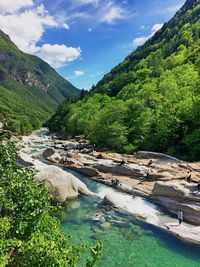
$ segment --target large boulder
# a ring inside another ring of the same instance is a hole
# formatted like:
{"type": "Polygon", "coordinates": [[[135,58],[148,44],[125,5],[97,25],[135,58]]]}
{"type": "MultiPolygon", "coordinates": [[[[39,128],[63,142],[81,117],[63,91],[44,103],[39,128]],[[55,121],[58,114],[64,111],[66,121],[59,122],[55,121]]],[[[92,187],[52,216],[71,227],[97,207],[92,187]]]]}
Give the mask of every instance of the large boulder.
{"type": "Polygon", "coordinates": [[[153,194],[155,195],[166,196],[180,198],[184,198],[188,196],[189,196],[190,190],[186,188],[181,184],[178,182],[164,182],[158,181],[160,182],[156,182],[153,189],[153,194]]]}
{"type": "Polygon", "coordinates": [[[60,168],[55,166],[47,166],[36,174],[35,179],[37,183],[44,181],[46,186],[49,188],[51,193],[55,200],[62,203],[68,199],[72,199],[78,197],[79,193],[86,195],[94,195],[87,187],[87,186],[74,176],[64,171],[60,168]]]}
{"type": "Polygon", "coordinates": [[[67,167],[71,169],[79,172],[80,173],[90,177],[94,177],[99,175],[99,172],[95,169],[91,167],[76,165],[71,165],[73,166],[68,165],[67,167]]]}
{"type": "Polygon", "coordinates": [[[59,202],[63,202],[67,200],[68,199],[70,199],[78,197],[79,193],[81,194],[88,195],[96,195],[88,189],[86,185],[73,175],[66,172],[60,168],[56,166],[50,166],[36,159],[34,159],[29,155],[24,154],[26,153],[20,152],[18,158],[18,163],[23,166],[35,168],[38,172],[35,177],[36,182],[38,183],[44,181],[46,186],[49,188],[55,200],[59,202]]]}
{"type": "Polygon", "coordinates": [[[43,157],[46,159],[50,157],[55,153],[55,149],[53,148],[47,148],[43,153],[43,157]]]}
{"type": "Polygon", "coordinates": [[[99,161],[92,166],[101,172],[110,173],[118,175],[122,175],[135,177],[139,178],[140,177],[144,177],[146,174],[148,170],[148,168],[144,166],[140,166],[139,164],[128,164],[116,163],[111,160],[107,160],[102,159],[98,160],[99,161]]]}

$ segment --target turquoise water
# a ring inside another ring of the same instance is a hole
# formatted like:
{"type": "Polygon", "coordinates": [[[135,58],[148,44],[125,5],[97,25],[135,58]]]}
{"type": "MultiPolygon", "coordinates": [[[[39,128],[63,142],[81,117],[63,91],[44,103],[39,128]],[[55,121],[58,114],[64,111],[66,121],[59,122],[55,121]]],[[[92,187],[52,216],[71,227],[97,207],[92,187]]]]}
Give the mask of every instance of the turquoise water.
{"type": "MultiPolygon", "coordinates": [[[[96,267],[200,267],[200,247],[185,244],[172,236],[142,221],[131,215],[124,212],[111,211],[105,211],[99,200],[81,196],[78,200],[71,201],[60,216],[62,224],[62,230],[66,232],[72,236],[71,241],[72,244],[79,244],[83,242],[90,244],[95,244],[99,240],[103,240],[103,251],[102,256],[96,267]],[[101,213],[106,221],[110,223],[110,228],[105,229],[100,222],[92,220],[96,213],[101,213]]],[[[33,154],[40,157],[43,149],[52,145],[50,140],[46,135],[48,131],[44,130],[40,132],[41,136],[41,143],[31,144],[33,154]]],[[[94,192],[101,192],[108,189],[107,187],[90,180],[86,177],[75,172],[71,172],[86,184],[94,192]]],[[[79,267],[85,266],[84,259],[79,265],[79,267]]],[[[138,205],[138,201],[134,204],[138,205]]]]}
{"type": "MultiPolygon", "coordinates": [[[[170,235],[162,232],[162,231],[139,220],[135,217],[124,212],[111,211],[105,211],[98,200],[85,197],[81,197],[80,199],[70,202],[66,210],[62,215],[61,218],[63,229],[73,237],[72,240],[74,244],[78,244],[82,242],[93,244],[98,240],[103,240],[103,253],[101,259],[97,265],[97,267],[174,267],[200,267],[200,247],[185,244],[170,235]],[[103,229],[102,224],[93,220],[95,213],[102,213],[106,221],[112,225],[107,229],[103,229]],[[78,204],[80,207],[76,209],[78,204]]],[[[73,173],[80,179],[86,183],[89,188],[95,192],[102,190],[104,186],[98,184],[79,174],[73,173]]],[[[79,266],[84,266],[83,261],[79,266]]]]}

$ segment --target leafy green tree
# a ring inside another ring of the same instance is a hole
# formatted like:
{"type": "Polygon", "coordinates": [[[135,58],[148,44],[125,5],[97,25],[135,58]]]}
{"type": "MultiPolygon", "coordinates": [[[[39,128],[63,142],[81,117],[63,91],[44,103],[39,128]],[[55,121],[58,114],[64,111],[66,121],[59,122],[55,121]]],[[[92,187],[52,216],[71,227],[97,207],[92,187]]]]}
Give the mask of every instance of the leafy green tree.
{"type": "MultiPolygon", "coordinates": [[[[16,160],[17,154],[15,144],[2,141],[0,145],[0,199],[1,197],[0,208],[1,212],[0,217],[0,258],[1,266],[24,266],[31,267],[38,266],[47,267],[52,266],[71,267],[75,266],[85,252],[89,249],[84,243],[77,246],[71,246],[68,244],[69,240],[69,236],[61,231],[61,226],[59,220],[51,214],[56,212],[59,207],[51,205],[51,198],[49,193],[43,184],[36,184],[34,180],[34,171],[30,169],[19,168],[16,164],[16,160]]],[[[88,261],[87,266],[94,266],[100,255],[103,244],[99,243],[95,246],[90,248],[92,257],[88,261]]]]}

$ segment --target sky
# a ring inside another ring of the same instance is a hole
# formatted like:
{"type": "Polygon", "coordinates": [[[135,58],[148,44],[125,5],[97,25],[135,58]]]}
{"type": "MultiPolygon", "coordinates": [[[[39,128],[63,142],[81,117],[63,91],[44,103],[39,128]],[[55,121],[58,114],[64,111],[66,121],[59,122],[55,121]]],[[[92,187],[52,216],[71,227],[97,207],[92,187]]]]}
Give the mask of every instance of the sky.
{"type": "Polygon", "coordinates": [[[132,52],[146,41],[168,21],[177,11],[184,4],[185,0],[88,0],[0,0],[0,29],[9,35],[14,43],[24,52],[38,56],[50,64],[60,74],[78,88],[88,90],[101,79],[104,75],[121,62],[132,52]]]}

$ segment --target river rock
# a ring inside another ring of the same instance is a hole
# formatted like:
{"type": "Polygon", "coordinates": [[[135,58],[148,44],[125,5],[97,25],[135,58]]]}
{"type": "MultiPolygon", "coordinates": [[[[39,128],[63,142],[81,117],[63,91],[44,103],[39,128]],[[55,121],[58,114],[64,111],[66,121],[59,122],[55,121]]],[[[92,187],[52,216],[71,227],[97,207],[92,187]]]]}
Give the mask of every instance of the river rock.
{"type": "Polygon", "coordinates": [[[63,145],[65,149],[66,150],[70,150],[78,148],[79,144],[78,142],[65,141],[64,143],[63,141],[63,145]]]}
{"type": "Polygon", "coordinates": [[[46,159],[50,158],[55,152],[55,149],[53,148],[47,148],[43,153],[43,157],[46,159]]]}
{"type": "Polygon", "coordinates": [[[85,139],[85,135],[83,134],[81,135],[75,136],[75,140],[78,142],[79,142],[84,139],[85,139]]]}
{"type": "Polygon", "coordinates": [[[115,163],[111,160],[107,160],[101,159],[92,166],[98,170],[98,171],[106,173],[110,173],[118,175],[123,175],[135,177],[144,177],[146,174],[148,170],[148,168],[144,166],[140,166],[139,164],[127,164],[115,163]]]}
{"type": "Polygon", "coordinates": [[[100,223],[102,224],[106,222],[106,219],[102,216],[100,219],[100,223]]]}
{"type": "Polygon", "coordinates": [[[77,202],[73,202],[70,204],[70,208],[73,209],[79,209],[81,205],[80,202],[76,201],[77,202]]]}
{"type": "Polygon", "coordinates": [[[105,230],[111,228],[111,223],[107,222],[103,222],[105,223],[101,224],[101,227],[105,230]]]}
{"type": "Polygon", "coordinates": [[[70,169],[75,170],[82,174],[86,175],[90,177],[94,177],[98,175],[99,173],[97,170],[91,167],[86,167],[75,165],[73,166],[69,166],[70,169]]]}
{"type": "Polygon", "coordinates": [[[62,161],[62,158],[60,154],[56,152],[54,154],[47,158],[47,160],[53,163],[57,163],[56,164],[62,161]]]}
{"type": "Polygon", "coordinates": [[[72,199],[78,197],[79,193],[86,195],[94,195],[87,187],[87,186],[74,176],[73,175],[66,172],[60,168],[55,166],[47,166],[38,173],[35,175],[36,182],[40,182],[45,181],[45,185],[49,188],[52,195],[56,201],[60,202],[64,202],[68,199],[72,199]]]}
{"type": "Polygon", "coordinates": [[[170,156],[166,154],[154,152],[146,151],[138,151],[136,154],[136,156],[137,158],[150,159],[154,158],[155,159],[167,160],[168,161],[177,163],[181,161],[177,158],[170,156]]]}
{"type": "Polygon", "coordinates": [[[160,182],[156,182],[153,189],[153,194],[158,195],[164,196],[168,196],[180,198],[184,198],[184,197],[189,195],[190,191],[190,190],[186,188],[181,184],[178,182],[164,182],[158,181],[160,182]]]}

